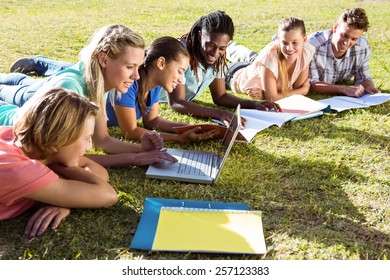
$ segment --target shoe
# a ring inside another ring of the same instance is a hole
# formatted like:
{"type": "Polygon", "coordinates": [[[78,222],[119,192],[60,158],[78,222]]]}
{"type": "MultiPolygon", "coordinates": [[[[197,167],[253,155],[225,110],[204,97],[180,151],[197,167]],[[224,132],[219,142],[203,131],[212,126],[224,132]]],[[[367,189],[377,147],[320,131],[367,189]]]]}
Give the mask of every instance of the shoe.
{"type": "Polygon", "coordinates": [[[39,74],[39,70],[37,68],[36,70],[37,62],[34,60],[37,58],[43,57],[40,55],[36,55],[38,56],[34,56],[26,58],[19,59],[14,62],[11,66],[9,72],[12,73],[22,73],[27,75],[28,74],[32,72],[35,72],[39,74]]]}

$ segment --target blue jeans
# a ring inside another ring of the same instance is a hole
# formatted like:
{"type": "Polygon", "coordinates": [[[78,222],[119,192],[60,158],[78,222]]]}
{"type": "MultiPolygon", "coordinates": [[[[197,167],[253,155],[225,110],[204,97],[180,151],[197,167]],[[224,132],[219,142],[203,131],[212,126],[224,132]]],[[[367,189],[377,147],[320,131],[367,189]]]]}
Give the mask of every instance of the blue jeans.
{"type": "Polygon", "coordinates": [[[63,61],[55,60],[42,56],[38,56],[33,59],[33,66],[34,70],[42,76],[51,76],[73,65],[72,63],[67,62],[63,61]]]}
{"type": "MultiPolygon", "coordinates": [[[[33,96],[36,92],[50,77],[46,78],[35,78],[19,73],[10,73],[8,74],[0,74],[0,126],[9,125],[13,125],[16,119],[20,107],[33,96]]],[[[39,69],[40,73],[44,76],[50,76],[73,65],[73,64],[67,62],[54,60],[44,57],[38,57],[34,59],[34,65],[35,69],[39,69]]]]}
{"type": "Polygon", "coordinates": [[[47,79],[51,78],[36,79],[31,77],[24,74],[17,73],[1,74],[0,77],[0,100],[5,102],[9,104],[17,105],[19,107],[23,106],[24,103],[31,98],[47,79]]]}
{"type": "MultiPolygon", "coordinates": [[[[7,102],[7,103],[16,105],[20,107],[29,99],[30,99],[46,80],[51,78],[41,79],[42,78],[36,79],[21,73],[11,73],[9,74],[4,74],[0,75],[0,100],[7,102]]],[[[51,59],[43,56],[39,56],[32,59],[33,67],[37,73],[39,73],[43,76],[50,76],[55,74],[73,65],[72,63],[65,62],[51,59]]]]}

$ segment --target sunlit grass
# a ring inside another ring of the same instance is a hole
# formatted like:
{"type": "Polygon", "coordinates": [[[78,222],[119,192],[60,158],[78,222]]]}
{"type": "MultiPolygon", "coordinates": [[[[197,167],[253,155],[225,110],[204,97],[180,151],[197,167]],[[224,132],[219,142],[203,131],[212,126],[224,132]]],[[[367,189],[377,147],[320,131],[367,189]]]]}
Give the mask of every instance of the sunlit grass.
{"type": "MultiPolygon", "coordinates": [[[[30,240],[22,234],[25,226],[32,212],[28,212],[15,219],[0,222],[0,258],[5,259],[388,259],[390,248],[390,154],[389,150],[390,126],[390,102],[363,110],[353,110],[298,122],[284,124],[282,128],[273,127],[261,132],[251,144],[236,143],[217,183],[211,186],[144,179],[145,169],[136,167],[109,169],[111,182],[119,194],[119,203],[110,209],[92,210],[74,210],[56,231],[49,231],[41,237],[30,240]],[[178,253],[161,253],[129,250],[129,246],[136,229],[145,197],[154,197],[248,203],[251,210],[263,210],[263,223],[268,252],[262,256],[178,253]]],[[[212,1],[196,4],[192,1],[69,1],[59,0],[54,2],[33,0],[21,1],[1,1],[0,71],[6,72],[13,61],[21,57],[39,54],[76,63],[78,54],[95,29],[107,24],[117,22],[129,25],[143,36],[147,43],[158,36],[169,35],[176,37],[188,32],[194,21],[204,14],[220,9],[231,15],[236,25],[236,41],[256,50],[261,49],[276,31],[279,20],[286,16],[298,16],[305,20],[308,33],[330,28],[343,9],[357,5],[366,9],[372,26],[365,35],[369,39],[373,55],[370,60],[371,72],[376,83],[385,92],[390,92],[390,24],[389,3],[385,1],[248,1],[212,1]]],[[[169,111],[167,105],[161,104],[161,114],[169,119],[192,123],[201,121],[169,111]]],[[[214,151],[218,148],[216,140],[182,146],[181,147],[214,151]]],[[[210,96],[206,91],[198,101],[213,106],[210,96]]],[[[111,129],[112,136],[121,137],[118,129],[111,129]]],[[[321,97],[312,95],[315,100],[321,97]]]]}

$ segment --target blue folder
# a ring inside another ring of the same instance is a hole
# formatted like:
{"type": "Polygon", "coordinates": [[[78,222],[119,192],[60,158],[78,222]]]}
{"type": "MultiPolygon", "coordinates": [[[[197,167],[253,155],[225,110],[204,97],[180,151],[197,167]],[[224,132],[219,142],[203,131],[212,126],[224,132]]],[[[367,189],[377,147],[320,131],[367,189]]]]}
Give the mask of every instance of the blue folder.
{"type": "Polygon", "coordinates": [[[171,207],[198,208],[224,209],[239,210],[248,210],[248,204],[233,203],[211,202],[206,201],[186,200],[167,199],[161,198],[146,198],[144,203],[144,207],[143,212],[134,237],[130,246],[131,249],[136,249],[151,250],[152,248],[155,236],[160,213],[160,209],[164,206],[171,207]]]}

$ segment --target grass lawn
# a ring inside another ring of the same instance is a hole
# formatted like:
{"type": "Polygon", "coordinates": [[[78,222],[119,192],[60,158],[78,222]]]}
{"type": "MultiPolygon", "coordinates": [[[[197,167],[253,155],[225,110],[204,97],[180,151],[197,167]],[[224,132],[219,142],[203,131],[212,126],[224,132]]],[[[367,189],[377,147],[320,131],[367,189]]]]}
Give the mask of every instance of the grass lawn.
{"type": "MultiPolygon", "coordinates": [[[[119,203],[112,208],[95,210],[74,210],[56,231],[49,231],[39,238],[29,239],[24,235],[24,228],[33,211],[27,212],[17,218],[0,222],[0,259],[260,259],[388,259],[390,255],[390,102],[366,109],[351,110],[302,121],[285,124],[282,128],[272,127],[261,132],[252,143],[236,143],[216,185],[201,185],[144,179],[145,168],[135,167],[110,169],[111,182],[119,194],[119,203]],[[150,252],[129,250],[129,246],[137,227],[145,197],[153,197],[248,203],[251,210],[262,210],[264,231],[268,252],[264,255],[240,255],[150,252]]],[[[369,40],[373,54],[370,60],[370,67],[375,83],[385,92],[390,92],[390,1],[308,1],[216,0],[197,4],[193,1],[155,0],[138,1],[26,0],[1,0],[0,72],[7,72],[14,59],[39,54],[76,63],[79,51],[86,43],[95,29],[114,22],[126,24],[141,34],[148,44],[153,38],[165,35],[177,37],[189,31],[190,27],[200,16],[219,9],[227,12],[234,20],[236,27],[235,41],[259,51],[269,41],[282,17],[295,16],[305,19],[307,32],[330,29],[343,9],[358,6],[366,9],[371,25],[365,35],[369,40]]],[[[171,112],[166,105],[161,104],[161,114],[167,118],[193,123],[199,120],[171,112]]],[[[215,140],[200,143],[184,145],[180,147],[215,151],[218,144],[215,140]]],[[[208,90],[197,102],[213,106],[208,90]]],[[[118,129],[112,128],[111,134],[121,137],[118,129]]],[[[312,94],[308,95],[314,99],[325,98],[312,94]]],[[[179,145],[166,144],[171,148],[179,145]]]]}

